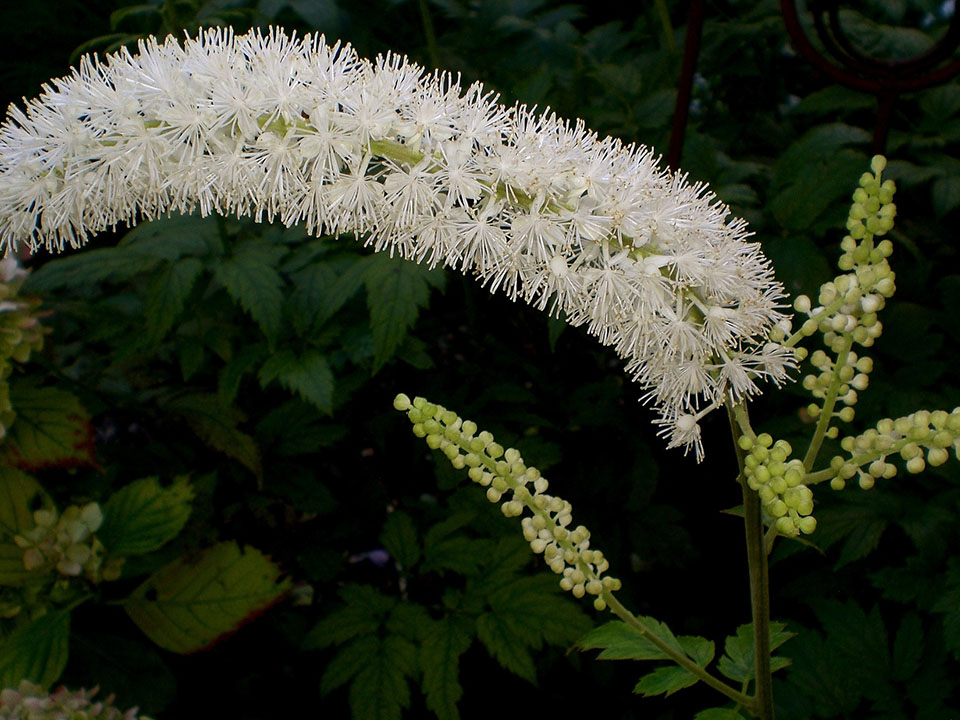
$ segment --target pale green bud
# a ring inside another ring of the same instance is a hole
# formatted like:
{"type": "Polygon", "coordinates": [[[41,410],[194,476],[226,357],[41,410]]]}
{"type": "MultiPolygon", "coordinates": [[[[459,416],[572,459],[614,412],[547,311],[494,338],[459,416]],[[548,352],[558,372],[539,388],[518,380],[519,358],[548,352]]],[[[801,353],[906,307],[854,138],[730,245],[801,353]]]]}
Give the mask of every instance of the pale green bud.
{"type": "Polygon", "coordinates": [[[406,411],[412,407],[410,399],[406,394],[400,393],[394,399],[394,408],[399,411],[406,411]]]}

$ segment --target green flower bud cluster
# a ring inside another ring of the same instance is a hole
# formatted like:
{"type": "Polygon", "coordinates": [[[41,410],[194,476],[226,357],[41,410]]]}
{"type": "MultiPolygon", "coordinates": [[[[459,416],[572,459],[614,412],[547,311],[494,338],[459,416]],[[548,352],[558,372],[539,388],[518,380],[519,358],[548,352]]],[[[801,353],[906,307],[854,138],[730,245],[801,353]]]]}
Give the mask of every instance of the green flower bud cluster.
{"type": "Polygon", "coordinates": [[[791,537],[814,532],[818,524],[812,514],[814,505],[812,491],[803,482],[806,475],[802,460],[797,459],[789,460],[792,449],[789,443],[783,440],[774,441],[768,433],[762,433],[754,439],[743,434],[738,441],[740,448],[745,451],[744,472],[748,485],[759,494],[763,509],[772,521],[775,528],[780,534],[791,537]]]}
{"type": "Polygon", "coordinates": [[[39,299],[22,297],[18,293],[29,272],[20,267],[14,255],[0,261],[0,438],[5,436],[8,428],[15,419],[15,413],[10,402],[8,379],[12,371],[13,362],[26,363],[33,351],[38,351],[42,348],[45,329],[39,323],[39,299]]]}
{"type": "Polygon", "coordinates": [[[590,547],[590,532],[583,525],[572,528],[572,507],[569,502],[547,492],[549,483],[536,468],[527,466],[517,449],[506,448],[495,442],[492,433],[479,430],[474,422],[462,419],[454,412],[419,397],[411,401],[405,394],[398,394],[394,401],[395,408],[406,413],[413,425],[413,434],[424,439],[430,448],[442,452],[456,469],[468,468],[468,477],[485,489],[488,500],[499,504],[506,517],[521,517],[527,509],[531,514],[521,520],[523,534],[534,553],[541,554],[552,571],[561,576],[560,587],[578,598],[588,595],[594,596],[594,608],[602,611],[608,604],[602,595],[621,589],[619,579],[602,575],[610,566],[603,553],[590,547]]]}
{"type": "Polygon", "coordinates": [[[917,474],[923,471],[927,465],[938,466],[946,462],[951,448],[960,460],[960,407],[951,412],[922,410],[897,419],[883,419],[873,428],[858,436],[847,436],[841,442],[841,446],[851,457],[836,456],[831,461],[831,487],[837,490],[844,489],[847,480],[857,476],[860,487],[864,489],[872,488],[877,478],[892,478],[897,474],[897,467],[887,459],[899,455],[908,473],[917,474]]]}
{"type": "Polygon", "coordinates": [[[23,565],[29,571],[54,567],[63,578],[74,578],[83,575],[93,582],[117,579],[120,574],[120,561],[103,564],[104,547],[94,534],[103,522],[103,512],[97,503],[89,503],[83,506],[71,505],[59,516],[56,510],[46,509],[36,510],[33,514],[35,527],[13,538],[16,545],[24,550],[23,565]]]}
{"type": "Polygon", "coordinates": [[[95,702],[91,699],[99,691],[95,688],[90,690],[80,689],[73,692],[61,686],[49,694],[39,685],[23,680],[17,688],[7,688],[0,690],[0,718],[8,718],[12,720],[138,720],[151,720],[146,716],[138,715],[138,708],[132,708],[124,712],[113,706],[114,697],[110,696],[104,700],[95,702]]]}
{"type": "MultiPolygon", "coordinates": [[[[851,422],[854,418],[854,406],[858,399],[858,392],[865,390],[869,384],[869,374],[873,369],[873,360],[869,357],[858,357],[854,351],[848,351],[843,357],[843,363],[839,364],[821,350],[817,350],[810,357],[810,362],[820,373],[805,375],[802,382],[803,387],[819,400],[824,401],[831,389],[835,387],[835,398],[845,406],[831,415],[845,422],[851,422]]],[[[821,405],[812,402],[807,409],[809,416],[814,419],[819,418],[821,411],[821,405]]],[[[837,438],[838,432],[837,427],[830,427],[826,433],[828,437],[837,438]]]]}
{"type": "Polygon", "coordinates": [[[892,180],[881,181],[881,175],[886,165],[886,159],[878,155],[871,162],[872,172],[864,173],[854,194],[846,226],[849,234],[842,239],[838,267],[846,273],[821,286],[818,306],[814,307],[809,297],[801,294],[793,304],[797,311],[809,316],[800,329],[801,334],[808,337],[818,332],[822,333],[827,346],[839,355],[849,340],[868,348],[882,332],[882,325],[877,319],[877,314],[895,291],[895,276],[887,261],[893,250],[891,241],[876,239],[892,229],[897,208],[892,201],[896,188],[892,180]]]}

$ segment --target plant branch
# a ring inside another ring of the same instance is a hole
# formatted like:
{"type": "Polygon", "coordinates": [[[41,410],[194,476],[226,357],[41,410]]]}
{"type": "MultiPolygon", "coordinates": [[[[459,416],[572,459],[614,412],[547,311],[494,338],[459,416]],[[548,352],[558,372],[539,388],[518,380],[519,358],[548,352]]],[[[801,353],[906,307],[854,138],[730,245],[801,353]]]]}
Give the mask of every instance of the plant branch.
{"type": "Polygon", "coordinates": [[[737,441],[742,434],[741,424],[749,428],[746,406],[742,402],[735,407],[727,401],[726,405],[739,467],[738,479],[742,490],[750,589],[755,665],[756,693],[752,707],[754,715],[764,720],[774,720],[774,715],[770,658],[771,653],[770,644],[769,608],[770,604],[767,559],[767,546],[761,514],[759,495],[749,487],[744,474],[744,454],[737,441]]]}
{"type": "Polygon", "coordinates": [[[640,632],[643,636],[677,664],[693,674],[699,679],[731,700],[747,708],[752,712],[756,705],[756,699],[738,691],[713,675],[704,668],[697,664],[683,653],[670,646],[649,629],[645,624],[622,605],[612,593],[604,592],[603,597],[612,612],[624,622],[640,632]]]}

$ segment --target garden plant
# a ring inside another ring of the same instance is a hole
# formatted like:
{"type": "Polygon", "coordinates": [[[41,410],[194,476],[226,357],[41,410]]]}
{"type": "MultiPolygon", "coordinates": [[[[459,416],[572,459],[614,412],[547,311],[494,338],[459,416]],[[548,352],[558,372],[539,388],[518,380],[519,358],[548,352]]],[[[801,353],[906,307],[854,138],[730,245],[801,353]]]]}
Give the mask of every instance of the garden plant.
{"type": "MultiPolygon", "coordinates": [[[[657,154],[670,121],[684,7],[660,1],[628,22],[603,9],[533,2],[387,2],[373,18],[333,3],[163,2],[112,8],[108,32],[74,41],[74,66],[9,108],[0,129],[0,680],[0,718],[351,716],[360,719],[480,717],[506,704],[514,717],[542,711],[668,718],[950,717],[955,710],[960,644],[960,472],[960,401],[954,363],[960,283],[948,237],[960,196],[953,146],[960,137],[960,85],[952,81],[902,101],[885,156],[867,151],[873,98],[820,81],[791,62],[775,3],[723,3],[708,20],[682,172],[666,168],[657,154]],[[753,74],[769,98],[709,75],[721,61],[753,74]]],[[[870,5],[884,22],[851,11],[843,17],[872,52],[909,56],[925,50],[950,13],[919,1],[870,5]]]]}

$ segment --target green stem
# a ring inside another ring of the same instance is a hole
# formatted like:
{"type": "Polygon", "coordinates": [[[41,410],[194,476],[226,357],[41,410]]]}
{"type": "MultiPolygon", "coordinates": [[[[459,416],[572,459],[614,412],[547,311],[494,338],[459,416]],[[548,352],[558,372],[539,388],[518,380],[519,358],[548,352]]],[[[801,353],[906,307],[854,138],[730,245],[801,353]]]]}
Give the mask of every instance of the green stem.
{"type": "Polygon", "coordinates": [[[804,467],[807,472],[811,471],[833,416],[833,412],[836,404],[839,388],[844,382],[840,379],[841,371],[847,364],[853,341],[852,335],[847,335],[842,348],[837,357],[837,361],[834,367],[834,379],[826,394],[814,436],[806,453],[803,460],[804,467]]]}
{"type": "MultiPolygon", "coordinates": [[[[639,631],[654,645],[677,664],[690,672],[705,683],[735,702],[747,707],[753,707],[754,698],[737,691],[696,663],[684,653],[672,647],[661,639],[619,602],[610,590],[604,590],[601,595],[611,611],[626,623],[639,631]]],[[[521,492],[526,489],[511,473],[497,476],[502,478],[510,490],[522,491],[514,495],[535,515],[540,515],[547,523],[552,523],[549,514],[533,502],[529,492],[521,492]]],[[[496,461],[481,453],[478,456],[484,466],[492,472],[496,472],[496,461]]],[[[584,574],[592,579],[596,577],[588,565],[580,561],[577,565],[584,574]]],[[[574,550],[568,539],[557,541],[564,550],[574,550]]],[[[461,440],[456,440],[457,445],[468,454],[472,452],[467,444],[461,440]]]]}
{"type": "Polygon", "coordinates": [[[755,664],[756,694],[752,713],[763,720],[774,720],[772,681],[770,662],[770,628],[769,623],[770,611],[769,582],[767,562],[767,546],[762,519],[759,495],[749,487],[744,472],[744,455],[738,441],[740,436],[744,434],[742,426],[750,427],[745,404],[733,405],[726,403],[739,469],[738,479],[742,491],[749,576],[755,664]]]}
{"type": "Polygon", "coordinates": [[[428,51],[431,67],[436,68],[440,67],[440,63],[439,52],[431,16],[427,0],[419,0],[419,9],[428,51]]]}
{"type": "Polygon", "coordinates": [[[756,700],[721,681],[681,652],[679,652],[661,639],[639,619],[623,606],[612,593],[605,591],[603,597],[612,612],[623,621],[640,632],[643,636],[677,664],[693,674],[699,679],[731,700],[749,709],[752,713],[756,705],[756,700]]]}

